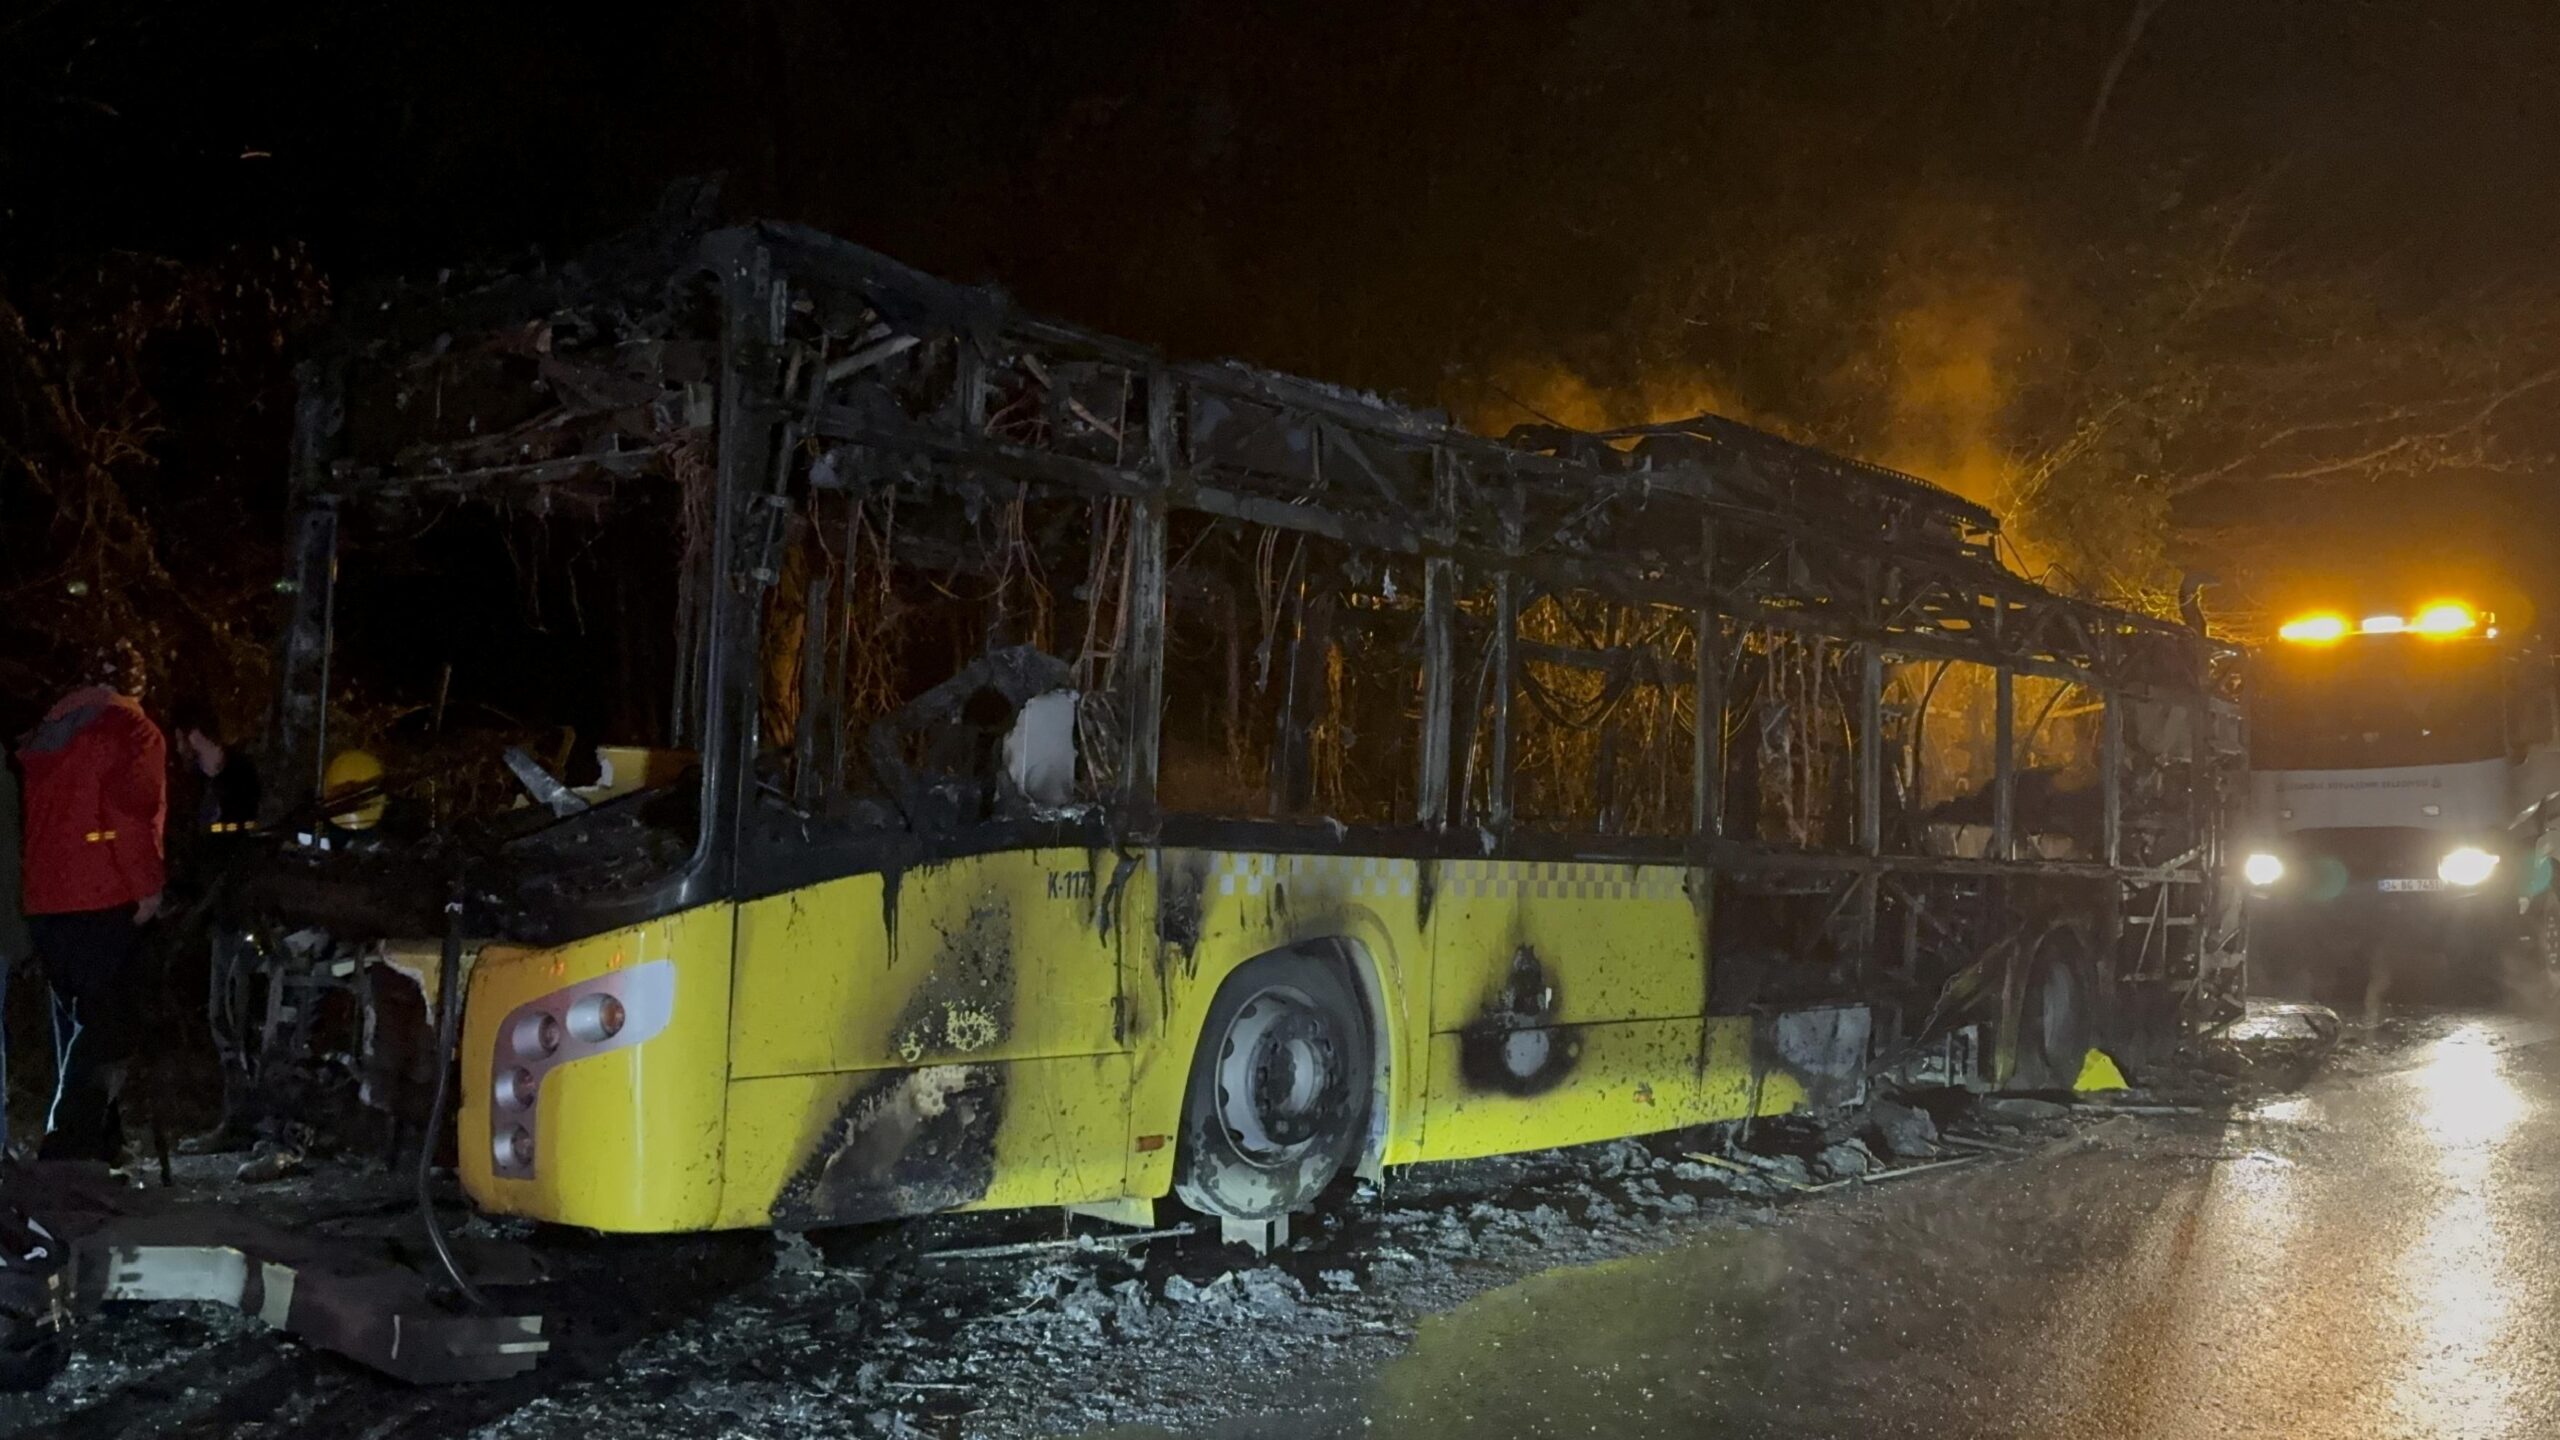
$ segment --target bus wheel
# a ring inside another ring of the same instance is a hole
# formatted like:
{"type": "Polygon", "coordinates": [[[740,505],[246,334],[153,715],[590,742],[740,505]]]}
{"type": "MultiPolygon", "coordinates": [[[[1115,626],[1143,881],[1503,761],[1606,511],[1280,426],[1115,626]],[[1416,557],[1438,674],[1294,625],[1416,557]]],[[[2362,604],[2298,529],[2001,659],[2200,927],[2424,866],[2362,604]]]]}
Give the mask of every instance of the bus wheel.
{"type": "Polygon", "coordinates": [[[1364,1132],[1373,1066],[1373,1042],[1362,1004],[1338,963],[1286,952],[1249,963],[1224,982],[1211,1005],[1189,1078],[1176,1171],[1176,1192],[1184,1203],[1199,1213],[1243,1221],[1274,1220],[1314,1200],[1351,1159],[1364,1132]]]}
{"type": "Polygon", "coordinates": [[[2095,1043],[2096,996],[2078,932],[2068,924],[2056,924],[2041,936],[2031,959],[2020,1018],[2014,1088],[2068,1089],[2076,1084],[2087,1052],[2095,1043]]]}

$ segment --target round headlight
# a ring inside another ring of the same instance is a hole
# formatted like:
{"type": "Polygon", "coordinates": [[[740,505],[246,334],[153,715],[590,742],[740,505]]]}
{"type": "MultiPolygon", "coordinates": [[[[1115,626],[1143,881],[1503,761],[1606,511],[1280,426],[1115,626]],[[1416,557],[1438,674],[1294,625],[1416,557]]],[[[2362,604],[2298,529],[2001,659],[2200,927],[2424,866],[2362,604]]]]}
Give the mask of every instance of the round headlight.
{"type": "Polygon", "coordinates": [[[495,1098],[500,1106],[521,1109],[531,1107],[536,1096],[537,1079],[530,1070],[518,1067],[500,1073],[494,1087],[495,1098]]]}
{"type": "Polygon", "coordinates": [[[2242,869],[2245,880],[2252,886],[2263,887],[2271,886],[2281,879],[2286,869],[2280,857],[2268,852],[2253,852],[2246,856],[2242,869]]]}
{"type": "Polygon", "coordinates": [[[2498,865],[2498,856],[2477,847],[2465,846],[2449,852],[2439,863],[2437,875],[2444,883],[2458,887],[2475,887],[2488,880],[2498,865]]]}
{"type": "Polygon", "coordinates": [[[538,1058],[551,1055],[560,1045],[562,1031],[559,1019],[546,1011],[537,1011],[526,1015],[517,1022],[510,1040],[515,1053],[538,1058]]]}
{"type": "Polygon", "coordinates": [[[531,1132],[520,1126],[497,1134],[493,1144],[493,1157],[499,1169],[531,1169],[534,1159],[534,1143],[531,1132]]]}
{"type": "Polygon", "coordinates": [[[583,1042],[594,1044],[613,1038],[625,1026],[626,1008],[617,997],[604,993],[592,993],[581,998],[570,1007],[568,1021],[571,1033],[583,1042]]]}

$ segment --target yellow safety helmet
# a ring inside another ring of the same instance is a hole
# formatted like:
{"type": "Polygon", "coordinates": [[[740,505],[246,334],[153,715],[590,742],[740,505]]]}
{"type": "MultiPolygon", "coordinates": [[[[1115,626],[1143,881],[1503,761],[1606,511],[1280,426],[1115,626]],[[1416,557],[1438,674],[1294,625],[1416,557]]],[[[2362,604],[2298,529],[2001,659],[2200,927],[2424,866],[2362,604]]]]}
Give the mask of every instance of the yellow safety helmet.
{"type": "MultiPolygon", "coordinates": [[[[330,800],[362,790],[379,782],[385,774],[384,766],[376,756],[362,749],[348,749],[332,757],[324,771],[323,795],[330,800]]],[[[368,829],[378,823],[384,810],[384,799],[377,795],[362,804],[330,815],[331,823],[343,829],[354,830],[368,829]]]]}

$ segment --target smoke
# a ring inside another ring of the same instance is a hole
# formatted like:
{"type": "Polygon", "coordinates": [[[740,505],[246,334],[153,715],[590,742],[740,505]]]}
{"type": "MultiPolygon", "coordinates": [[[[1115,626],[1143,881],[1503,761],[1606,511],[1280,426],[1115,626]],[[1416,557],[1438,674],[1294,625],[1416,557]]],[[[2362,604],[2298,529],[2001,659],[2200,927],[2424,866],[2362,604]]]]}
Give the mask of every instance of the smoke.
{"type": "Polygon", "coordinates": [[[1811,444],[1920,476],[2002,514],[2016,562],[2033,575],[2056,563],[2079,571],[2084,547],[2073,542],[2080,520],[2029,481],[2028,446],[2018,432],[2038,343],[2030,286],[2023,279],[1940,272],[1878,286],[1865,316],[1831,345],[1836,361],[1797,383],[1776,403],[1754,404],[1707,365],[1659,366],[1639,380],[1613,383],[1561,360],[1514,357],[1494,367],[1460,417],[1478,432],[1498,435],[1521,423],[1555,423],[1593,431],[1714,412],[1811,444]]]}
{"type": "Polygon", "coordinates": [[[1579,430],[1605,430],[1713,413],[1756,424],[1762,423],[1738,397],[1699,370],[1653,376],[1629,384],[1603,385],[1557,361],[1512,359],[1495,367],[1481,394],[1459,410],[1463,422],[1480,433],[1499,436],[1518,424],[1560,424],[1579,430]]]}
{"type": "MultiPolygon", "coordinates": [[[[2092,517],[2077,515],[2029,476],[2019,432],[2019,399],[2036,346],[2027,284],[2014,278],[1971,280],[1934,277],[1915,286],[1882,326],[1882,365],[1877,373],[1885,419],[1872,460],[1920,476],[1987,507],[2001,517],[2011,559],[2028,575],[2073,589],[2121,578],[2092,561],[2115,538],[2081,535],[2092,517]]],[[[2122,516],[2094,517],[2102,527],[2115,525],[2122,516]]]]}
{"type": "Polygon", "coordinates": [[[1955,285],[1933,281],[1893,312],[1883,327],[1884,359],[1881,375],[1885,421],[1875,462],[1927,478],[1966,497],[2000,510],[2011,500],[2012,459],[2007,424],[2013,392],[2013,357],[2025,352],[2026,288],[2014,279],[1955,285]]]}

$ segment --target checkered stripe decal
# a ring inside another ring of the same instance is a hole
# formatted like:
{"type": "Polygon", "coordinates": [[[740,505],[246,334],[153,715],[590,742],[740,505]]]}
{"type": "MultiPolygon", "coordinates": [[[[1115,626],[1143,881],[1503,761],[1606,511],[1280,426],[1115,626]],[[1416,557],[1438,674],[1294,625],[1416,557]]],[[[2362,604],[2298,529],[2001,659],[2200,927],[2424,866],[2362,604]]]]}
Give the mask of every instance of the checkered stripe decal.
{"type": "Polygon", "coordinates": [[[1671,867],[1585,862],[1539,862],[1484,860],[1447,861],[1440,870],[1443,893],[1454,897],[1643,900],[1685,900],[1684,871],[1671,867]]]}
{"type": "Polygon", "coordinates": [[[1325,855],[1285,855],[1219,852],[1214,858],[1219,894],[1260,896],[1275,882],[1300,893],[1351,898],[1412,898],[1416,893],[1419,865],[1411,860],[1325,855]]]}
{"type": "MultiPolygon", "coordinates": [[[[1438,873],[1440,892],[1444,897],[1685,901],[1684,870],[1674,867],[1581,862],[1536,862],[1471,859],[1442,862],[1438,873]]],[[[1258,896],[1277,883],[1296,893],[1347,898],[1413,898],[1420,868],[1415,860],[1371,857],[1218,852],[1214,857],[1217,894],[1258,896]]]]}

